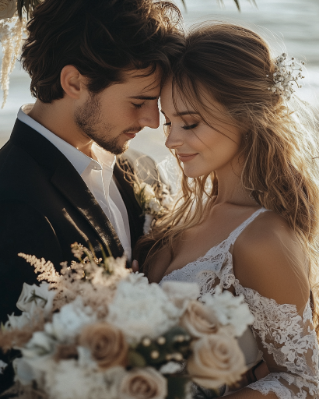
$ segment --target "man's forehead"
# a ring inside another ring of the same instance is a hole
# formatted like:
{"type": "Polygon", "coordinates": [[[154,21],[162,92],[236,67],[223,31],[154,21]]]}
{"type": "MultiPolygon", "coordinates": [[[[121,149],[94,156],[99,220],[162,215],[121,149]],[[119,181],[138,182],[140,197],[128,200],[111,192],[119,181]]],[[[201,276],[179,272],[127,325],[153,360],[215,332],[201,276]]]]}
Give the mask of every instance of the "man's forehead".
{"type": "MultiPolygon", "coordinates": [[[[145,69],[141,70],[135,70],[129,71],[124,73],[124,84],[126,84],[129,89],[133,90],[135,95],[141,95],[159,96],[161,87],[161,80],[162,76],[161,72],[156,69],[155,71],[152,71],[145,69]]],[[[132,93],[128,93],[129,96],[132,93]]]]}

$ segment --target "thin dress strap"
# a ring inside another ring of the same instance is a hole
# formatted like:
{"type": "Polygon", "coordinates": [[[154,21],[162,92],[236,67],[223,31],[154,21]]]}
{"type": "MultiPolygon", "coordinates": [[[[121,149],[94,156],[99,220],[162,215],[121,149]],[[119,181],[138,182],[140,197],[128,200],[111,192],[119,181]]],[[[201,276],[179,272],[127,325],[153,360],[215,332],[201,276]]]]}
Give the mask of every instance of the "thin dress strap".
{"type": "Polygon", "coordinates": [[[262,213],[268,210],[264,208],[260,208],[255,212],[246,220],[232,232],[229,236],[228,241],[230,245],[233,245],[238,237],[247,226],[251,223],[262,213]]]}

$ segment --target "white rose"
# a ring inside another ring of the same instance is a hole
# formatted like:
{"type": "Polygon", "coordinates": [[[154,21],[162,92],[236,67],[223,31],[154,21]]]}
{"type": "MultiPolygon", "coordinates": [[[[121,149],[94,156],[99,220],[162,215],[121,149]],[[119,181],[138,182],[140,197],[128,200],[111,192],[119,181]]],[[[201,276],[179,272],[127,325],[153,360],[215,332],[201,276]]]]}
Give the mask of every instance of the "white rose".
{"type": "Polygon", "coordinates": [[[17,9],[16,4],[16,0],[0,0],[0,20],[3,19],[8,18],[12,18],[17,9]]]}
{"type": "Polygon", "coordinates": [[[190,300],[195,300],[199,297],[200,293],[199,287],[197,283],[190,283],[174,281],[165,281],[161,286],[163,290],[168,296],[171,301],[180,309],[185,310],[187,307],[190,300]]]}

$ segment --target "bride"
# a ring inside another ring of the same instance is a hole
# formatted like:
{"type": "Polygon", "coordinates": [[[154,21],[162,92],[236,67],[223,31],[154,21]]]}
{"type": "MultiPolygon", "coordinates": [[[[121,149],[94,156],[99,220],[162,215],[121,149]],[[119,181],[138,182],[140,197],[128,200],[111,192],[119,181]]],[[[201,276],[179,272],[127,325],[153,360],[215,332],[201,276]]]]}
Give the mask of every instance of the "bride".
{"type": "Polygon", "coordinates": [[[214,24],[194,29],[186,39],[184,53],[164,87],[161,96],[162,111],[166,119],[167,137],[166,145],[175,155],[182,170],[182,195],[173,212],[153,228],[150,234],[144,237],[139,244],[139,261],[151,282],[177,281],[198,282],[202,294],[209,292],[213,294],[217,286],[243,296],[256,320],[240,343],[251,367],[263,359],[269,370],[268,375],[231,394],[232,398],[319,398],[318,350],[317,335],[319,331],[314,285],[318,267],[317,243],[319,206],[319,173],[317,163],[318,148],[314,121],[305,104],[291,96],[293,77],[299,74],[296,61],[288,61],[285,54],[274,60],[266,43],[255,33],[247,29],[229,24],[214,24]]]}

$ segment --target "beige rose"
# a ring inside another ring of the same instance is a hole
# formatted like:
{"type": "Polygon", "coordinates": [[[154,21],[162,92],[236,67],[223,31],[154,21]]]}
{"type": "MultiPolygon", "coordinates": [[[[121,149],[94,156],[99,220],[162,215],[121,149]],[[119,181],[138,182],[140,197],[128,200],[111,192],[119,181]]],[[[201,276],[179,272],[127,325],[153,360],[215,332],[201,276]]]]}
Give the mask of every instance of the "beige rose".
{"type": "Polygon", "coordinates": [[[240,349],[236,340],[224,329],[220,329],[218,333],[210,335],[204,335],[201,339],[194,341],[192,345],[193,353],[188,362],[187,367],[189,373],[195,383],[206,388],[215,389],[224,384],[231,385],[240,379],[242,374],[246,371],[244,355],[240,349]]]}
{"type": "Polygon", "coordinates": [[[97,363],[100,368],[105,370],[111,367],[121,366],[125,367],[127,363],[128,345],[121,330],[107,323],[98,323],[93,325],[88,326],[83,329],[79,338],[79,344],[90,349],[92,357],[97,363]]]}
{"type": "Polygon", "coordinates": [[[122,381],[120,386],[119,395],[120,399],[164,399],[167,395],[167,382],[165,378],[153,368],[148,367],[141,369],[134,369],[126,374],[122,381]]]}
{"type": "Polygon", "coordinates": [[[17,9],[16,6],[16,0],[0,0],[0,20],[2,19],[9,18],[13,17],[14,14],[17,9]]]}
{"type": "Polygon", "coordinates": [[[181,325],[188,331],[191,336],[195,338],[199,338],[203,336],[208,334],[212,334],[217,332],[220,326],[216,317],[212,310],[207,307],[203,304],[197,301],[190,301],[186,310],[183,315],[181,319],[181,325]]]}

